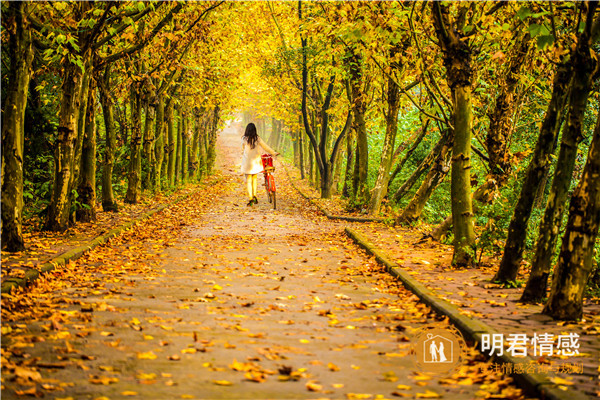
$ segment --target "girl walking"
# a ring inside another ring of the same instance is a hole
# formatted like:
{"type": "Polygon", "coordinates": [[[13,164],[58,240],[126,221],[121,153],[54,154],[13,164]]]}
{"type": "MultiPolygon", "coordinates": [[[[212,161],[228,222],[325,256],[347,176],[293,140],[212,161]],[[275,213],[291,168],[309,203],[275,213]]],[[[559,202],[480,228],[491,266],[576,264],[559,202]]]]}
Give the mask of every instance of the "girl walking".
{"type": "Polygon", "coordinates": [[[248,200],[247,206],[251,206],[258,203],[258,200],[256,196],[257,190],[257,174],[263,170],[261,159],[261,155],[266,152],[273,156],[280,155],[268,146],[257,134],[257,130],[254,123],[249,123],[242,138],[243,155],[242,157],[241,172],[245,174],[249,201],[248,200]]]}

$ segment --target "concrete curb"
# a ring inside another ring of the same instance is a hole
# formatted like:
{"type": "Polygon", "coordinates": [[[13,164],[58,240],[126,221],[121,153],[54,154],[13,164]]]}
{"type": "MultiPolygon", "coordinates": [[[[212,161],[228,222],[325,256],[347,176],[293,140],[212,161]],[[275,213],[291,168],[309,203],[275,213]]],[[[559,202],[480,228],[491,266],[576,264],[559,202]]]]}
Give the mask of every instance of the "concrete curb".
{"type": "MultiPolygon", "coordinates": [[[[481,352],[480,346],[482,334],[493,334],[498,332],[480,320],[474,319],[462,314],[458,308],[447,301],[440,298],[396,264],[387,254],[371,242],[364,235],[353,229],[345,228],[346,234],[370,254],[374,256],[379,263],[385,266],[387,272],[399,280],[423,302],[429,306],[439,314],[447,316],[452,323],[460,330],[467,340],[473,341],[481,352]]],[[[542,399],[557,400],[585,400],[590,398],[586,395],[573,389],[562,390],[549,380],[547,375],[533,373],[511,374],[517,385],[531,395],[538,396],[542,399]]],[[[516,364],[535,362],[529,357],[513,357],[507,354],[494,358],[494,362],[516,364]]]]}
{"type": "Polygon", "coordinates": [[[66,265],[69,261],[77,259],[89,251],[115,237],[155,214],[190,197],[195,191],[180,196],[172,202],[167,204],[163,204],[137,218],[109,231],[106,233],[95,238],[88,243],[78,247],[69,250],[41,265],[39,269],[31,269],[25,272],[24,278],[11,278],[7,279],[1,283],[1,293],[9,293],[13,288],[24,287],[39,278],[41,274],[53,271],[57,268],[66,265]]]}
{"type": "Polygon", "coordinates": [[[280,162],[284,169],[286,173],[288,180],[292,186],[299,194],[313,205],[318,208],[321,213],[331,220],[342,220],[352,222],[385,222],[385,219],[379,218],[371,218],[349,217],[329,214],[323,207],[316,202],[310,197],[305,194],[294,184],[294,180],[292,179],[286,166],[281,162],[280,162]]]}

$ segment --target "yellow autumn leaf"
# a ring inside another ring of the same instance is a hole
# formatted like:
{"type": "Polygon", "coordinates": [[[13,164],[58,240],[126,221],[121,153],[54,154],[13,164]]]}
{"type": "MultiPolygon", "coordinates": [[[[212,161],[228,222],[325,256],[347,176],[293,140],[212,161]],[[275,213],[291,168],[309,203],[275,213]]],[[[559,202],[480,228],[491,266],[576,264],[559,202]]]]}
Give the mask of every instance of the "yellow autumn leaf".
{"type": "Polygon", "coordinates": [[[443,397],[439,394],[435,392],[430,390],[426,390],[425,393],[418,393],[416,394],[416,398],[440,398],[443,397]]]}
{"type": "Polygon", "coordinates": [[[573,385],[574,383],[575,382],[571,381],[558,377],[553,377],[549,379],[554,383],[558,385],[573,385]]]}
{"type": "Polygon", "coordinates": [[[157,375],[154,373],[140,373],[136,375],[136,378],[142,380],[152,380],[157,378],[157,375]]]}
{"type": "Polygon", "coordinates": [[[217,385],[224,386],[229,386],[233,385],[233,383],[229,381],[225,380],[214,380],[213,383],[217,385]]]}
{"type": "Polygon", "coordinates": [[[126,396],[137,396],[138,394],[137,392],[133,391],[125,391],[121,392],[121,395],[126,396]]]}
{"type": "Polygon", "coordinates": [[[306,386],[307,390],[315,392],[321,391],[323,388],[323,386],[319,384],[314,381],[310,381],[306,383],[306,386]]]}
{"type": "Polygon", "coordinates": [[[340,368],[336,365],[332,363],[328,363],[327,365],[328,369],[335,372],[340,370],[340,368]]]}
{"type": "Polygon", "coordinates": [[[137,358],[140,359],[147,359],[152,360],[157,358],[157,355],[151,351],[148,352],[140,353],[137,354],[137,358]]]}
{"type": "Polygon", "coordinates": [[[363,400],[372,398],[374,396],[371,394],[365,394],[351,393],[347,393],[346,396],[349,400],[363,400]]]}
{"type": "Polygon", "coordinates": [[[406,385],[402,384],[398,384],[396,388],[400,390],[410,390],[411,388],[411,386],[406,385]]]}

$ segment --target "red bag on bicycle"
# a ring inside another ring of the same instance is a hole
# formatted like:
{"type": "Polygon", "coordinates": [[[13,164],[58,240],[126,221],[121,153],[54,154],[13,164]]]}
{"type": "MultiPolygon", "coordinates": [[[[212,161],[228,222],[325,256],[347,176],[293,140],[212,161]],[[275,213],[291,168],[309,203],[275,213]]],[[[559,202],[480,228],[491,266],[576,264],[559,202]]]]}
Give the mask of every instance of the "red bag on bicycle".
{"type": "Polygon", "coordinates": [[[263,164],[263,169],[272,168],[273,168],[273,157],[269,154],[264,154],[261,156],[262,166],[263,164]]]}

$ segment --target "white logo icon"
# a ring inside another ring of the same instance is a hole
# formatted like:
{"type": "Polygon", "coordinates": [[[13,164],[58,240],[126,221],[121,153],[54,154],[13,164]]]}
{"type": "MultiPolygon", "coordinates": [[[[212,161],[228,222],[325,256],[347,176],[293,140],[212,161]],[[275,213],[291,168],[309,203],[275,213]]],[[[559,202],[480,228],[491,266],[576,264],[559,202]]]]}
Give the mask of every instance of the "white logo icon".
{"type": "Polygon", "coordinates": [[[442,336],[428,333],[427,338],[423,343],[423,354],[425,355],[424,360],[425,363],[453,363],[453,341],[442,336]]]}

